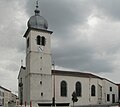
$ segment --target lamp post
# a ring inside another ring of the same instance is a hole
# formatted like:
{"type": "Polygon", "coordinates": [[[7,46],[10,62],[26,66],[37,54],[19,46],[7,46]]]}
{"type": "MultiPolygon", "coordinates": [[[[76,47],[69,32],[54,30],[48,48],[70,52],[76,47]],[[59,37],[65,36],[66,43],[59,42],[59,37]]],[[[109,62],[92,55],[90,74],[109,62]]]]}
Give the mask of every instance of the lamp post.
{"type": "Polygon", "coordinates": [[[77,95],[75,91],[72,93],[72,95],[73,107],[74,107],[74,103],[78,101],[77,95]]]}

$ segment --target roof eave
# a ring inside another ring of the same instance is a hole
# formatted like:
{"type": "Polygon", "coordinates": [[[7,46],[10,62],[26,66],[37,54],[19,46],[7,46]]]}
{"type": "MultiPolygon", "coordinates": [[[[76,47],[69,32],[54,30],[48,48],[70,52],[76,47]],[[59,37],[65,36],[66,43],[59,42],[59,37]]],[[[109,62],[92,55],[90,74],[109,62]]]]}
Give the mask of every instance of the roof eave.
{"type": "Polygon", "coordinates": [[[25,37],[26,38],[28,34],[31,30],[35,30],[45,32],[47,32],[51,34],[53,33],[53,31],[42,29],[35,28],[31,27],[29,27],[25,33],[23,37],[25,37]]]}

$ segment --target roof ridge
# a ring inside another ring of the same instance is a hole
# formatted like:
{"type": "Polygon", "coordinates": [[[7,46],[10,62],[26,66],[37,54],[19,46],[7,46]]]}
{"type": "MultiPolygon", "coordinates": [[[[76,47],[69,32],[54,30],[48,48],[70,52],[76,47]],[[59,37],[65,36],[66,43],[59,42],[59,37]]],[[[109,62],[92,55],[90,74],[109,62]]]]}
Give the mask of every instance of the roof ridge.
{"type": "Polygon", "coordinates": [[[84,77],[90,77],[88,78],[92,77],[95,78],[103,79],[103,78],[96,75],[92,73],[85,72],[75,71],[69,71],[65,70],[67,71],[63,70],[52,70],[52,74],[55,75],[60,75],[71,76],[84,77]]]}

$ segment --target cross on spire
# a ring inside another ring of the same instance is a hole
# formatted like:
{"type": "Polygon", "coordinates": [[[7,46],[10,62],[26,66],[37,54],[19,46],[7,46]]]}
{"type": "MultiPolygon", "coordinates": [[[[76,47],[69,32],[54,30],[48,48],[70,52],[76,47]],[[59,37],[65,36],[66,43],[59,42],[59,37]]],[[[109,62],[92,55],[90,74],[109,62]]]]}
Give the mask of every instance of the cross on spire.
{"type": "Polygon", "coordinates": [[[39,5],[38,0],[36,0],[36,8],[34,12],[35,12],[35,15],[39,15],[40,11],[38,8],[39,8],[39,5]]]}
{"type": "Polygon", "coordinates": [[[40,7],[37,5],[39,5],[38,0],[36,0],[36,8],[40,7]]]}

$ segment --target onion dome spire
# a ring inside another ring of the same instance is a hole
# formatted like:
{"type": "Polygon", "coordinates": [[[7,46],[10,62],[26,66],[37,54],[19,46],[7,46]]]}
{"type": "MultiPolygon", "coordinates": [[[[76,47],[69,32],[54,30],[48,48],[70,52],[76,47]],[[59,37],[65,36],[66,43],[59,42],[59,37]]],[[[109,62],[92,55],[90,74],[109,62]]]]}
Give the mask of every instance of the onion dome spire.
{"type": "Polygon", "coordinates": [[[30,17],[30,19],[28,21],[28,28],[32,28],[41,29],[47,30],[48,28],[48,24],[44,17],[41,16],[40,13],[38,0],[36,0],[36,8],[34,12],[35,12],[35,15],[30,17]]]}

